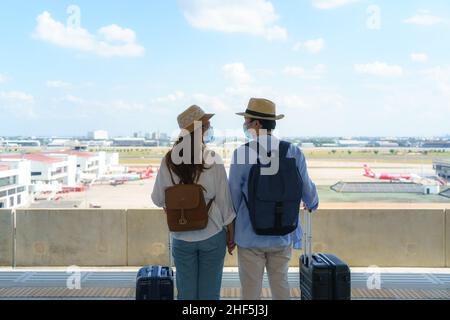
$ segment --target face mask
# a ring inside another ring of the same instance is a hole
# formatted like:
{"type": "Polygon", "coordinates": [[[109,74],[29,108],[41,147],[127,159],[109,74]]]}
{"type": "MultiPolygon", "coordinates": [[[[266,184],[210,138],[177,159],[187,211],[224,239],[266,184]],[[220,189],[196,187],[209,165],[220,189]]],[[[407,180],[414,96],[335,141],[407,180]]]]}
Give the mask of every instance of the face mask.
{"type": "Polygon", "coordinates": [[[213,142],[215,140],[213,127],[210,126],[206,132],[204,134],[204,140],[203,140],[205,144],[207,144],[213,142]]]}
{"type": "Polygon", "coordinates": [[[244,133],[248,140],[250,140],[250,141],[254,139],[253,135],[252,134],[249,130],[247,126],[244,123],[243,128],[244,133]]]}

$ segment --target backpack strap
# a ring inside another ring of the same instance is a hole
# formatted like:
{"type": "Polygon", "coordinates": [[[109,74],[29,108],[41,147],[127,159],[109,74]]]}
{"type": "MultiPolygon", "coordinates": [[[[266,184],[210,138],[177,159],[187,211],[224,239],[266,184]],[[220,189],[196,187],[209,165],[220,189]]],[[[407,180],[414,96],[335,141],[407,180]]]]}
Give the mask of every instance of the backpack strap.
{"type": "Polygon", "coordinates": [[[171,180],[173,184],[173,185],[177,185],[176,184],[173,177],[170,167],[171,166],[167,166],[168,168],[169,173],[171,178],[171,180]]]}
{"type": "Polygon", "coordinates": [[[206,207],[207,212],[209,213],[210,208],[212,204],[215,199],[215,197],[211,199],[208,203],[206,207]]]}
{"type": "Polygon", "coordinates": [[[279,154],[280,158],[286,158],[288,150],[289,150],[291,144],[289,142],[285,141],[280,141],[279,146],[279,154]]]}

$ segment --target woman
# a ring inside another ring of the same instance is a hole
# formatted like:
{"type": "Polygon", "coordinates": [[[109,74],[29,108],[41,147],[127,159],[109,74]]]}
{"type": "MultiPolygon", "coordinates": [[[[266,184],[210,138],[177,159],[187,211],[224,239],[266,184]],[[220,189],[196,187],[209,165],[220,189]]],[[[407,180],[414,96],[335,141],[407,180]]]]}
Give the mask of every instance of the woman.
{"type": "Polygon", "coordinates": [[[193,105],[177,117],[178,124],[182,132],[179,139],[162,161],[153,190],[152,199],[155,204],[160,207],[165,207],[165,189],[176,184],[190,184],[197,183],[204,187],[204,196],[207,203],[213,199],[209,212],[208,223],[205,229],[181,232],[172,232],[173,244],[173,254],[176,270],[176,281],[179,300],[219,300],[225,254],[227,246],[230,255],[235,247],[233,222],[236,215],[234,211],[230,195],[227,177],[223,163],[217,155],[214,156],[215,162],[209,161],[207,155],[212,153],[205,146],[213,137],[212,128],[209,121],[213,114],[206,114],[200,107],[193,105]]]}

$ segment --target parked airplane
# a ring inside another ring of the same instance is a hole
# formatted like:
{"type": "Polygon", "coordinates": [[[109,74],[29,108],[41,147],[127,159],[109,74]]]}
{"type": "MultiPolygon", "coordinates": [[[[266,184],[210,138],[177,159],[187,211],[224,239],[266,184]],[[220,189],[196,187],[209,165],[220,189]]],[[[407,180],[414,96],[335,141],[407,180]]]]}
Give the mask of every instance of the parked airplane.
{"type": "Polygon", "coordinates": [[[148,167],[143,169],[135,168],[130,168],[128,169],[128,173],[132,174],[130,173],[138,174],[140,175],[140,179],[147,179],[151,177],[153,177],[151,176],[159,170],[155,167],[151,166],[148,167]]]}
{"type": "Polygon", "coordinates": [[[398,173],[376,173],[366,165],[364,165],[364,169],[365,171],[364,176],[375,179],[393,181],[411,181],[422,178],[418,175],[413,173],[404,174],[398,173]]]}

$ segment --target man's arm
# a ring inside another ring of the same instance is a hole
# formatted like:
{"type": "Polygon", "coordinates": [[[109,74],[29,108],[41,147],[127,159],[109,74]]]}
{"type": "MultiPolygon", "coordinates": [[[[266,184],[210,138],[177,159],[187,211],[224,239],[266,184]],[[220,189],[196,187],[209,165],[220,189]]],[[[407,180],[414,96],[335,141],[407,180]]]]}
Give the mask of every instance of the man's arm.
{"type": "Polygon", "coordinates": [[[242,189],[242,182],[243,184],[242,175],[242,171],[241,169],[242,165],[239,165],[237,161],[237,150],[234,150],[233,156],[230,168],[229,177],[229,182],[231,197],[236,214],[237,214],[241,204],[243,200],[242,189]]]}
{"type": "Polygon", "coordinates": [[[306,160],[304,155],[302,151],[297,147],[292,145],[293,153],[296,160],[298,170],[300,175],[302,179],[302,199],[306,207],[310,210],[316,210],[319,205],[319,199],[316,186],[315,185],[310,178],[308,173],[306,160]]]}

